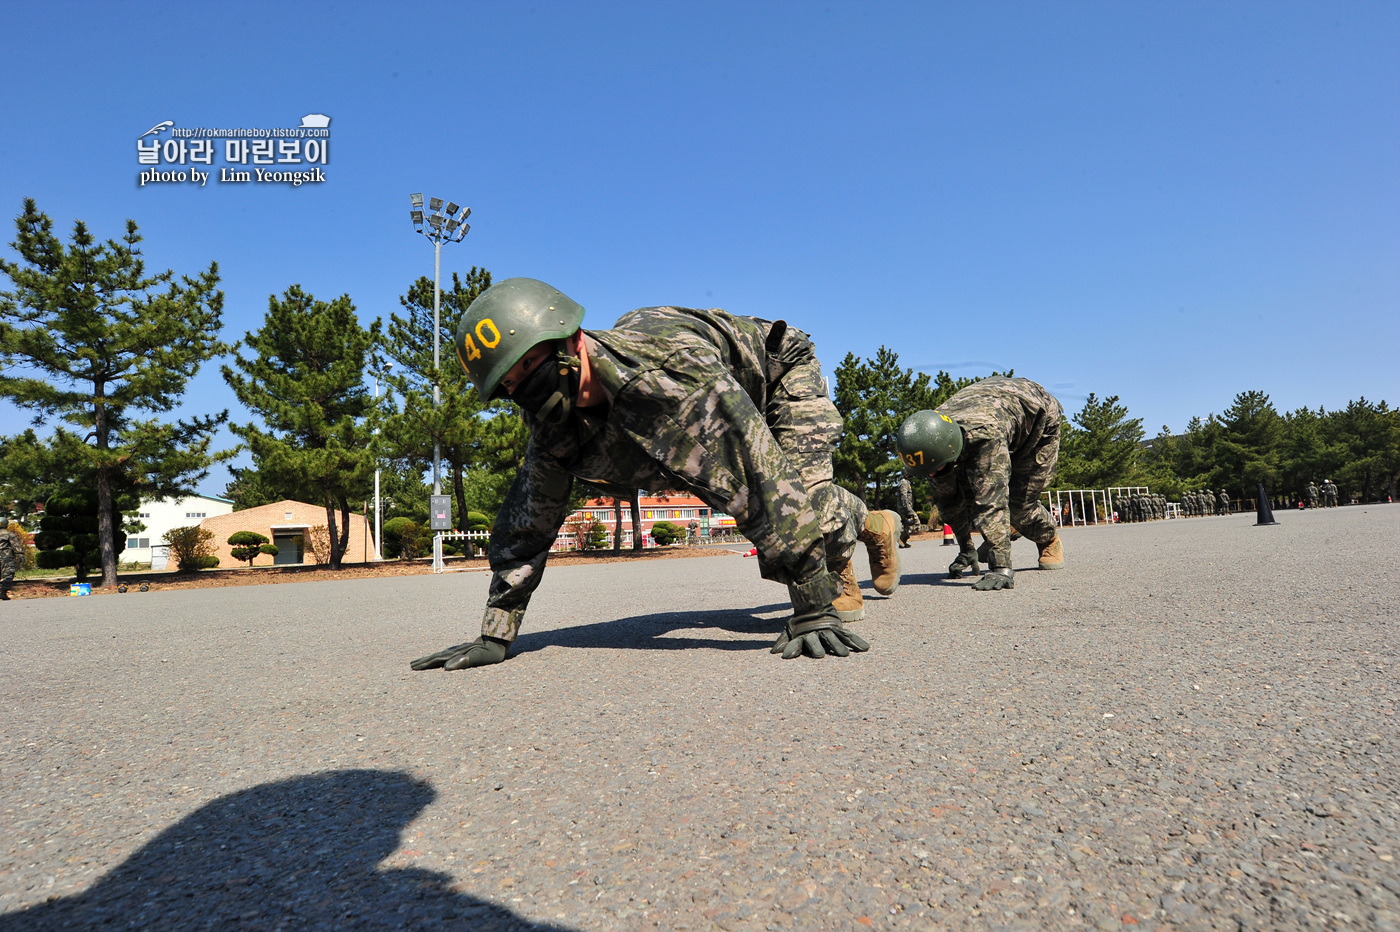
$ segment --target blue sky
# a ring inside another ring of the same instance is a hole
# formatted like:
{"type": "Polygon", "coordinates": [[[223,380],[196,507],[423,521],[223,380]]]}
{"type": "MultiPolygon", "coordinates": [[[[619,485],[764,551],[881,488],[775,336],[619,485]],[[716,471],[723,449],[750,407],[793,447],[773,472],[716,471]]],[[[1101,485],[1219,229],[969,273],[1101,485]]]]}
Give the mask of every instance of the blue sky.
{"type": "MultiPolygon", "coordinates": [[[[7,245],[23,198],[32,196],[65,232],[81,217],[104,239],[136,219],[151,267],[193,274],[217,259],[223,278],[227,340],[260,326],[269,295],[296,283],[324,299],[348,292],[365,320],[392,312],[412,279],[432,272],[432,246],[411,230],[408,195],[419,190],[472,206],[472,233],[443,251],[444,277],[471,266],[547,280],[589,308],[586,326],[604,328],[629,308],[658,304],[706,305],[790,322],[812,334],[829,373],[848,351],[866,357],[888,344],[906,366],[971,376],[1009,367],[1050,387],[1072,413],[1089,392],[1119,396],[1151,432],[1226,408],[1237,391],[1264,389],[1281,410],[1366,398],[1400,402],[1400,11],[1393,3],[834,3],[109,4],[0,4],[7,49],[0,62],[0,203],[7,245]],[[136,137],[163,119],[182,127],[293,127],[309,112],[332,117],[324,184],[137,185],[136,137]]],[[[211,365],[194,381],[184,412],[243,411],[211,365]]],[[[22,429],[30,416],[0,403],[0,434],[22,429]]],[[[228,478],[218,467],[200,490],[219,493],[228,478]]]]}

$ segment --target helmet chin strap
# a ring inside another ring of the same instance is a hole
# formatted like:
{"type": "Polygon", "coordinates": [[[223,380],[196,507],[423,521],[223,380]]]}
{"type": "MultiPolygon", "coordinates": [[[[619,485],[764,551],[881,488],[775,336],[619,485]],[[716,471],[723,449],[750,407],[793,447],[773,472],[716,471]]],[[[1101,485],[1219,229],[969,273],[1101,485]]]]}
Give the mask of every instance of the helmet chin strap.
{"type": "Polygon", "coordinates": [[[561,349],[556,356],[559,381],[557,390],[551,395],[536,415],[540,420],[552,425],[560,425],[569,417],[579,386],[581,362],[578,357],[564,354],[561,349]]]}

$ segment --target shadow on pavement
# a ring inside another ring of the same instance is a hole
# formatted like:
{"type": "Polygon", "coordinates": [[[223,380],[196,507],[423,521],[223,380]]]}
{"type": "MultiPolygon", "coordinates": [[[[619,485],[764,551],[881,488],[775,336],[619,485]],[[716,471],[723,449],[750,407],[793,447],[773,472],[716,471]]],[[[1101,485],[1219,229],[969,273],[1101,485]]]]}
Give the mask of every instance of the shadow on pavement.
{"type": "Polygon", "coordinates": [[[0,916],[0,931],[107,929],[175,930],[194,929],[288,929],[342,930],[442,928],[531,932],[560,931],[562,926],[536,924],[492,903],[450,889],[451,876],[417,868],[377,868],[399,845],[401,832],[437,795],[429,784],[404,773],[369,770],[342,770],[257,786],[211,802],[163,832],[83,893],[0,916]]]}
{"type": "Polygon", "coordinates": [[[556,630],[523,634],[516,640],[511,654],[527,653],[553,646],[576,648],[603,648],[657,650],[708,649],[717,650],[767,650],[782,630],[784,621],[792,608],[787,602],[747,609],[706,610],[654,613],[556,630]],[[712,638],[667,636],[671,631],[696,629],[702,627],[742,634],[763,634],[768,639],[724,640],[712,638]],[[783,618],[763,618],[759,615],[784,612],[783,618]]]}

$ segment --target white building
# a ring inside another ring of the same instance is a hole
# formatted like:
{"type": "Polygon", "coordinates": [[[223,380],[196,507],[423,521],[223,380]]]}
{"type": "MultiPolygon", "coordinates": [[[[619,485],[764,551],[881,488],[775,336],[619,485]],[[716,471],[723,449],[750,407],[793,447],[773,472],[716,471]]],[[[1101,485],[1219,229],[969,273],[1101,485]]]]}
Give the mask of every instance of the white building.
{"type": "Polygon", "coordinates": [[[139,508],[138,520],[145,525],[145,530],[128,536],[125,548],[119,556],[119,563],[151,563],[153,570],[165,570],[168,552],[165,536],[170,529],[200,524],[205,518],[230,514],[233,510],[233,501],[203,494],[171,499],[143,500],[139,508]]]}

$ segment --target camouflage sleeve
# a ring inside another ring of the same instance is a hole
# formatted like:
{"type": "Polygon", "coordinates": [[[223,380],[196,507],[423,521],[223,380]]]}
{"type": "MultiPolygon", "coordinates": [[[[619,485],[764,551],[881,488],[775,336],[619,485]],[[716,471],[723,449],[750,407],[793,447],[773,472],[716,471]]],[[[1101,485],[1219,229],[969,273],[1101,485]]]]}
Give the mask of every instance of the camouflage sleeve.
{"type": "Polygon", "coordinates": [[[959,462],[971,494],[968,506],[973,525],[979,529],[991,548],[994,568],[1011,568],[1010,556],[1011,532],[1008,505],[1011,466],[1010,451],[1005,441],[998,436],[976,443],[965,449],[959,462]]]}
{"type": "Polygon", "coordinates": [[[482,635],[514,641],[532,592],[539,586],[549,552],[567,515],[572,477],[556,459],[540,451],[532,437],[522,466],[508,492],[496,519],[489,544],[489,560],[493,574],[482,624],[482,635]]]}

